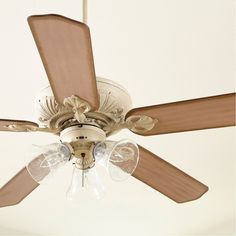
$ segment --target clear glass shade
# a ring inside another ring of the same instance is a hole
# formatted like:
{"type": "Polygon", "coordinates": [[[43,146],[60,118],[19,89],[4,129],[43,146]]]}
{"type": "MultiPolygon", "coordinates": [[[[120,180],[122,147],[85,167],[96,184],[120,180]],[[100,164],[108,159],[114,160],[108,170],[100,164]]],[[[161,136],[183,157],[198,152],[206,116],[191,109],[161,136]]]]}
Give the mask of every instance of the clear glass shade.
{"type": "Polygon", "coordinates": [[[93,167],[93,168],[82,170],[75,167],[73,171],[71,182],[70,186],[67,192],[67,197],[68,199],[73,201],[74,202],[80,202],[82,195],[84,198],[84,196],[92,198],[100,199],[104,196],[105,190],[104,186],[100,177],[97,170],[96,166],[93,167]]]}
{"type": "Polygon", "coordinates": [[[106,168],[111,178],[116,181],[122,181],[127,179],[134,171],[138,163],[139,159],[139,150],[137,144],[130,140],[125,139],[118,142],[111,141],[101,142],[96,145],[93,152],[96,161],[98,162],[106,168]]]}
{"type": "MultiPolygon", "coordinates": [[[[96,144],[93,150],[93,154],[95,161],[95,166],[85,170],[78,169],[75,164],[70,185],[70,186],[67,192],[67,198],[76,202],[80,202],[82,197],[86,197],[99,199],[103,197],[105,192],[105,187],[99,173],[100,168],[103,172],[104,170],[103,166],[112,179],[116,181],[121,181],[125,180],[134,172],[139,160],[139,150],[137,144],[130,140],[122,140],[117,142],[112,141],[100,142],[96,144]]],[[[67,163],[71,158],[71,150],[68,144],[59,143],[54,143],[49,145],[41,147],[38,147],[36,158],[29,162],[27,166],[28,171],[34,180],[39,183],[44,182],[44,183],[51,179],[55,172],[60,167],[67,163]]]]}
{"type": "Polygon", "coordinates": [[[63,165],[69,161],[71,156],[70,149],[64,144],[56,143],[55,143],[41,147],[38,147],[36,158],[29,162],[27,166],[28,171],[32,177],[36,182],[40,183],[46,179],[50,178],[59,167],[63,165]]]}

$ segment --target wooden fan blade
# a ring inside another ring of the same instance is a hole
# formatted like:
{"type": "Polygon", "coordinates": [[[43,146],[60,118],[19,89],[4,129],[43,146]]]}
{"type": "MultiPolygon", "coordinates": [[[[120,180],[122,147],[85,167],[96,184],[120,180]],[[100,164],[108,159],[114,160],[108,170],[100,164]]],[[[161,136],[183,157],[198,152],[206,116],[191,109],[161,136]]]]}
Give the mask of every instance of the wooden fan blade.
{"type": "Polygon", "coordinates": [[[208,191],[208,187],[203,184],[172,165],[162,159],[151,152],[140,146],[139,145],[140,157],[139,162],[133,174],[132,175],[136,178],[155,189],[176,202],[181,203],[190,201],[195,200],[201,197],[204,193],[208,191]]]}
{"type": "Polygon", "coordinates": [[[62,104],[65,98],[75,95],[87,101],[90,105],[92,110],[97,110],[99,106],[99,99],[97,89],[96,79],[93,59],[91,42],[89,29],[86,24],[58,15],[43,15],[39,16],[31,16],[27,19],[43,63],[45,69],[54,95],[57,101],[62,104]]]}
{"type": "MultiPolygon", "coordinates": [[[[26,167],[25,167],[20,171],[11,179],[0,189],[0,207],[4,207],[18,204],[19,203],[30,194],[33,190],[39,186],[39,185],[31,176],[28,171],[26,167]]],[[[32,160],[29,164],[29,165],[35,161],[37,162],[39,159],[41,160],[45,158],[43,155],[39,155],[39,156],[32,160]]],[[[45,168],[44,172],[40,174],[42,179],[49,173],[49,168],[45,168]]]]}
{"type": "Polygon", "coordinates": [[[25,166],[21,171],[20,171],[7,183],[0,189],[0,207],[15,205],[19,203],[29,194],[37,187],[39,186],[39,184],[33,180],[33,179],[28,172],[25,166]]]}
{"type": "Polygon", "coordinates": [[[16,130],[12,128],[15,126],[22,126],[27,128],[28,127],[32,127],[30,128],[34,127],[37,128],[39,127],[38,124],[37,124],[33,122],[21,120],[12,120],[4,119],[0,119],[0,131],[14,131],[23,132],[27,130],[25,129],[18,129],[16,130]]]}
{"type": "Polygon", "coordinates": [[[158,120],[153,129],[144,133],[136,133],[144,136],[148,135],[152,135],[170,133],[188,131],[231,126],[234,126],[236,122],[235,117],[235,93],[230,93],[232,94],[227,94],[203,98],[196,99],[165,104],[139,108],[134,109],[128,112],[126,119],[132,116],[141,115],[149,116],[158,120]]]}

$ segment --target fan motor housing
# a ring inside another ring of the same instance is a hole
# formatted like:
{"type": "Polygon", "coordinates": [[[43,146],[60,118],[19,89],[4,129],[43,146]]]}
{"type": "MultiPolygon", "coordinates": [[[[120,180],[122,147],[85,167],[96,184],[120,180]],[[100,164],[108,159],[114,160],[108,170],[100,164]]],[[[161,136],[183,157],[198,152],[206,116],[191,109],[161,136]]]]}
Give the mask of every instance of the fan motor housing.
{"type": "Polygon", "coordinates": [[[75,125],[65,129],[61,132],[60,136],[61,140],[63,143],[67,143],[71,148],[73,157],[76,158],[75,163],[76,167],[80,169],[85,169],[92,168],[94,165],[95,161],[93,155],[93,149],[96,142],[104,141],[106,140],[106,136],[105,132],[101,129],[95,126],[84,124],[78,124],[80,125],[75,125]]]}
{"type": "MultiPolygon", "coordinates": [[[[106,127],[112,124],[123,123],[126,114],[132,107],[132,103],[131,98],[126,89],[120,85],[110,80],[105,79],[97,77],[97,87],[99,95],[99,101],[100,105],[98,111],[90,111],[85,114],[86,118],[91,122],[84,122],[88,124],[93,123],[101,128],[105,131],[107,135],[115,132],[111,131],[107,131],[106,127]]],[[[57,103],[54,97],[50,86],[48,86],[40,91],[40,95],[36,97],[35,104],[35,108],[38,120],[44,126],[50,129],[57,129],[62,130],[66,127],[69,127],[75,124],[73,119],[74,117],[74,112],[70,109],[62,104],[57,103]]]]}
{"type": "Polygon", "coordinates": [[[77,125],[72,126],[68,128],[67,128],[61,132],[60,137],[62,142],[66,142],[68,143],[80,141],[81,142],[95,142],[104,141],[106,140],[106,136],[105,132],[101,129],[95,126],[83,124],[79,124],[77,125]]]}

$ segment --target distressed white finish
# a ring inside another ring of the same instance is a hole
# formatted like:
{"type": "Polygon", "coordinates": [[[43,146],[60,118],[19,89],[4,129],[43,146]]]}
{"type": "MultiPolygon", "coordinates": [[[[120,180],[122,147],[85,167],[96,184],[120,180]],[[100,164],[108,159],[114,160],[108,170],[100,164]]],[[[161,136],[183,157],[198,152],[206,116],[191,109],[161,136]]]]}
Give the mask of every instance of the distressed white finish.
{"type": "MultiPolygon", "coordinates": [[[[130,138],[177,166],[209,186],[209,192],[197,201],[178,205],[135,179],[131,179],[124,183],[113,183],[106,181],[109,185],[107,193],[103,200],[99,202],[81,197],[81,205],[75,206],[65,200],[65,193],[69,185],[73,167],[69,165],[57,175],[52,185],[41,186],[20,205],[0,210],[0,235],[18,235],[23,234],[49,236],[53,235],[116,236],[124,235],[149,236],[184,235],[188,236],[199,235],[235,235],[235,229],[235,128],[224,128],[148,137],[141,137],[125,130],[110,139],[130,138]]],[[[91,27],[96,71],[97,75],[114,80],[125,87],[130,93],[134,107],[150,105],[233,92],[235,88],[234,73],[234,19],[233,0],[118,0],[89,0],[88,22],[91,27]]],[[[35,121],[32,99],[47,82],[45,73],[26,21],[27,15],[56,12],[79,20],[81,16],[81,1],[75,0],[48,1],[36,0],[12,0],[2,2],[0,10],[0,25],[1,33],[0,44],[1,80],[0,93],[0,117],[5,118],[25,119],[35,121]]],[[[29,156],[27,149],[30,144],[47,144],[57,141],[58,137],[42,133],[5,133],[0,133],[1,162],[0,169],[0,184],[3,184],[25,164],[29,156]]]]}
{"type": "MultiPolygon", "coordinates": [[[[40,91],[40,94],[36,97],[35,102],[36,114],[40,123],[46,128],[46,131],[51,129],[53,133],[58,133],[66,127],[67,127],[74,123],[92,124],[100,127],[109,135],[113,133],[118,129],[129,127],[131,128],[136,122],[131,122],[131,120],[126,124],[124,120],[126,114],[132,107],[131,99],[127,91],[120,85],[110,80],[97,77],[97,85],[99,97],[99,103],[100,105],[98,110],[90,113],[90,107],[87,102],[73,95],[71,97],[65,98],[64,105],[58,104],[53,95],[51,88],[48,86],[40,91]]],[[[21,130],[23,126],[15,127],[12,128],[21,130]]],[[[145,122],[138,121],[137,124],[145,124],[145,122]]],[[[32,131],[37,131],[37,129],[32,129],[32,131]]],[[[38,129],[39,131],[43,131],[43,129],[38,129]]]]}

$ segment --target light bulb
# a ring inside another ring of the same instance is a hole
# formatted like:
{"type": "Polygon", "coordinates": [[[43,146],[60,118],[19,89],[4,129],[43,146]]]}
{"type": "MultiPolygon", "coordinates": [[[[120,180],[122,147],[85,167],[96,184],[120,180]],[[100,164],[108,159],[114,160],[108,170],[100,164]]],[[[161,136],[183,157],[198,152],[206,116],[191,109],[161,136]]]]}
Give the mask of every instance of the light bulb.
{"type": "Polygon", "coordinates": [[[61,166],[65,164],[70,160],[71,154],[70,147],[65,144],[58,143],[55,143],[48,145],[38,148],[37,153],[38,151],[37,157],[28,163],[27,168],[28,171],[32,177],[36,182],[40,183],[43,181],[48,181],[49,178],[53,176],[56,170],[61,166]]]}
{"type": "Polygon", "coordinates": [[[80,202],[81,198],[86,196],[98,199],[100,199],[104,196],[105,190],[105,188],[98,173],[96,166],[93,167],[89,169],[84,170],[78,169],[75,165],[73,172],[70,186],[67,192],[67,199],[71,200],[74,202],[80,202]]]}
{"type": "Polygon", "coordinates": [[[130,140],[125,139],[118,142],[111,141],[101,142],[97,144],[96,145],[93,151],[93,153],[95,160],[99,162],[100,164],[106,168],[111,178],[116,181],[122,181],[127,179],[134,171],[136,167],[139,160],[139,150],[137,144],[130,140]]]}

